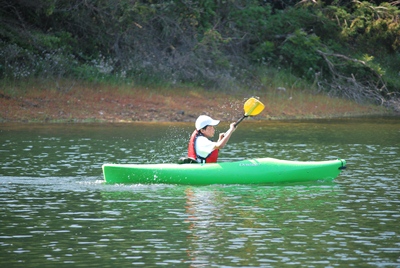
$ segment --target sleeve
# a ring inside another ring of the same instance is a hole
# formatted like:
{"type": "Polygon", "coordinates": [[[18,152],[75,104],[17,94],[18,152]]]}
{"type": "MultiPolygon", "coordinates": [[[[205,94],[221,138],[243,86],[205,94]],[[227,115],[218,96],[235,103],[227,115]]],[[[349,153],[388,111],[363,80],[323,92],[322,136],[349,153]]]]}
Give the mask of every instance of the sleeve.
{"type": "Polygon", "coordinates": [[[211,141],[205,137],[201,136],[200,136],[196,139],[195,148],[197,155],[198,155],[205,158],[206,157],[214,150],[216,143],[211,141]]]}

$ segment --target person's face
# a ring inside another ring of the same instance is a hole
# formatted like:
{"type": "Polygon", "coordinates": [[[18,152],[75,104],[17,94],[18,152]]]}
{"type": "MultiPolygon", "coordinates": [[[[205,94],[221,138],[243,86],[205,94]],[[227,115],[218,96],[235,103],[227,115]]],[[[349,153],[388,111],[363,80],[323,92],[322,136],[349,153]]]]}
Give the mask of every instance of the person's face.
{"type": "Polygon", "coordinates": [[[204,129],[203,129],[200,131],[204,134],[203,135],[209,138],[212,138],[213,137],[215,133],[215,129],[214,127],[209,125],[210,126],[208,126],[204,129]]]}

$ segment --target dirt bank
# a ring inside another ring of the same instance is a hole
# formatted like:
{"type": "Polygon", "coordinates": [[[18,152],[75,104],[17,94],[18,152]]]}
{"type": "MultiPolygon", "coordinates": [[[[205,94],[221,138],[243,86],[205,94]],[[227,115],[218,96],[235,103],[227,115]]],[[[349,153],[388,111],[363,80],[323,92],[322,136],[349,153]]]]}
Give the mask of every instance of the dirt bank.
{"type": "Polygon", "coordinates": [[[256,118],[261,120],[276,119],[311,118],[319,118],[353,116],[380,114],[385,114],[389,111],[377,106],[356,104],[350,101],[302,92],[292,91],[272,90],[248,93],[242,92],[232,92],[220,93],[198,89],[159,89],[133,88],[115,88],[108,86],[78,86],[66,91],[55,89],[33,87],[23,90],[16,88],[0,91],[0,121],[5,122],[125,122],[140,121],[181,122],[193,121],[201,114],[207,114],[216,118],[229,121],[238,119],[243,113],[243,104],[245,100],[256,94],[265,105],[265,110],[256,118]]]}

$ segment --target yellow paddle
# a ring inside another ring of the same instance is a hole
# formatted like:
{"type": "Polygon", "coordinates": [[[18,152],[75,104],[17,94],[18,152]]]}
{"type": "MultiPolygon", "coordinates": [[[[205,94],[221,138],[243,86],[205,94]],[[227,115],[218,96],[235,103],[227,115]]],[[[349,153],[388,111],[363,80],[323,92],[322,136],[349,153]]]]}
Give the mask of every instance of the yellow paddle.
{"type": "Polygon", "coordinates": [[[244,115],[235,123],[235,127],[244,119],[247,117],[257,115],[262,112],[265,107],[263,103],[262,103],[257,99],[253,97],[247,100],[244,105],[244,115]]]}

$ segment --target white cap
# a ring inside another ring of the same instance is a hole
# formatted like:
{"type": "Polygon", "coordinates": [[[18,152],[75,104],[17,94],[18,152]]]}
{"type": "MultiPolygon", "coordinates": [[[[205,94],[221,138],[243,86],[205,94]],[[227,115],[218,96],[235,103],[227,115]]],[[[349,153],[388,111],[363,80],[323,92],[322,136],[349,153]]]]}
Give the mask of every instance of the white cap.
{"type": "Polygon", "coordinates": [[[220,120],[214,120],[210,117],[205,115],[200,115],[197,119],[195,123],[195,126],[197,130],[199,130],[209,125],[214,126],[219,124],[220,122],[220,120]]]}

